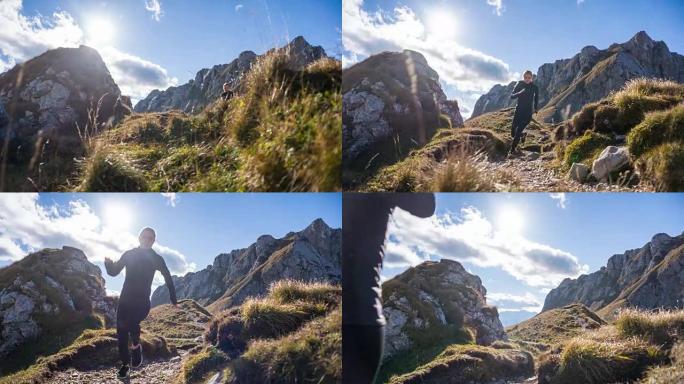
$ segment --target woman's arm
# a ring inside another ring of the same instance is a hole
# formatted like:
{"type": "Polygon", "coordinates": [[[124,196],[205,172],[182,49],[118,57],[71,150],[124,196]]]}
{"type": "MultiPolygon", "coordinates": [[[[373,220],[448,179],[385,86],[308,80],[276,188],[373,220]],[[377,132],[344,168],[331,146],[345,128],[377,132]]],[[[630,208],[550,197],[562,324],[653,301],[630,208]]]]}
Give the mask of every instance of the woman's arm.
{"type": "Polygon", "coordinates": [[[107,273],[111,276],[116,276],[122,271],[126,264],[127,252],[125,252],[118,261],[114,262],[110,258],[105,258],[104,264],[107,273]]]}

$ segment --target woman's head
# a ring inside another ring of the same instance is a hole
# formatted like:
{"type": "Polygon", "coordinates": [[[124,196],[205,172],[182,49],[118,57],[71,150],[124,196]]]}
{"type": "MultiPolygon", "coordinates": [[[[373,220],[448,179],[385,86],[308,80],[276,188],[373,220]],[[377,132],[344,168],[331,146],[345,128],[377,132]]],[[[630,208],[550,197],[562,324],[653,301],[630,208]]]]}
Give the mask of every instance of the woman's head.
{"type": "Polygon", "coordinates": [[[145,227],[140,231],[139,238],[139,243],[141,248],[151,248],[154,243],[156,239],[156,233],[153,229],[149,227],[145,227]]]}
{"type": "Polygon", "coordinates": [[[523,79],[525,82],[529,84],[530,83],[533,81],[533,72],[530,70],[528,70],[524,72],[523,79]]]}
{"type": "Polygon", "coordinates": [[[224,92],[228,92],[230,90],[230,86],[227,82],[223,84],[223,88],[224,92]]]}

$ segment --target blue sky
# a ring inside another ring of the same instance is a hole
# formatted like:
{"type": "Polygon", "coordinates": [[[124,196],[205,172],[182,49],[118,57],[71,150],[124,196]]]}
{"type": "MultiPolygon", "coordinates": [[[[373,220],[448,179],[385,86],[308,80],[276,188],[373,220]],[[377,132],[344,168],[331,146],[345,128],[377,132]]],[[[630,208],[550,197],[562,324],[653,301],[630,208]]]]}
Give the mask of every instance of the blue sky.
{"type": "Polygon", "coordinates": [[[260,54],[275,46],[282,46],[298,35],[303,35],[312,45],[322,45],[330,56],[341,56],[341,0],[296,0],[292,1],[260,0],[25,0],[1,0],[0,5],[0,22],[4,28],[0,35],[0,71],[39,54],[46,49],[61,46],[72,46],[85,43],[98,49],[110,68],[112,75],[125,92],[139,98],[156,86],[164,88],[173,84],[182,84],[193,78],[200,69],[230,62],[243,51],[250,50],[260,54]],[[137,72],[138,77],[125,76],[137,72]]]}
{"type": "MultiPolygon", "coordinates": [[[[0,194],[0,268],[24,256],[28,251],[46,248],[60,248],[66,244],[85,250],[87,256],[104,271],[102,260],[107,257],[117,260],[123,251],[137,246],[137,234],[142,227],[151,226],[157,231],[158,252],[163,256],[174,275],[204,268],[211,263],[218,254],[249,246],[261,235],[269,234],[279,238],[291,231],[301,231],[317,218],[322,218],[331,228],[341,227],[341,195],[335,193],[237,194],[175,194],[163,196],[158,194],[85,194],[51,193],[47,194],[0,194]]],[[[105,276],[107,289],[119,292],[123,281],[123,274],[116,278],[105,276]]]]}
{"type": "Polygon", "coordinates": [[[576,277],[580,274],[593,272],[604,266],[610,256],[643,246],[657,233],[666,233],[674,237],[684,232],[684,194],[581,193],[569,194],[526,193],[522,194],[437,194],[436,216],[429,219],[417,219],[402,211],[395,213],[390,226],[383,279],[387,279],[427,259],[436,260],[446,257],[458,260],[472,273],[479,275],[488,291],[488,302],[498,305],[504,324],[510,324],[510,320],[531,317],[543,303],[546,293],[566,277],[576,277]]]}
{"type": "Polygon", "coordinates": [[[535,71],[544,63],[570,57],[579,52],[582,47],[590,45],[603,49],[616,42],[624,42],[643,29],[654,39],[666,41],[671,51],[684,52],[684,2],[677,0],[637,0],[627,2],[620,0],[367,0],[343,0],[343,25],[344,61],[347,65],[384,50],[396,51],[406,48],[422,51],[441,76],[447,95],[457,99],[468,116],[477,97],[497,83],[507,83],[528,68],[535,71]]]}

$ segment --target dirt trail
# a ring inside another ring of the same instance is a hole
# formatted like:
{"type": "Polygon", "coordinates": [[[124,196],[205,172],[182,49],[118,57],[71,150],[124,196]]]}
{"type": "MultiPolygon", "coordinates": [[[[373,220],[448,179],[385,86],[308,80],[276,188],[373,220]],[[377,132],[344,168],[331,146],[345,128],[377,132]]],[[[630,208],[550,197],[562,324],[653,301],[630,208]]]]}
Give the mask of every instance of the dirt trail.
{"type": "Polygon", "coordinates": [[[86,371],[79,371],[72,368],[58,372],[47,382],[50,384],[142,384],[169,384],[174,380],[181,368],[183,358],[188,352],[179,350],[180,356],[176,356],[169,359],[161,360],[143,361],[143,365],[138,368],[132,368],[128,379],[122,381],[116,377],[117,373],[117,366],[112,365],[102,366],[86,371]]]}

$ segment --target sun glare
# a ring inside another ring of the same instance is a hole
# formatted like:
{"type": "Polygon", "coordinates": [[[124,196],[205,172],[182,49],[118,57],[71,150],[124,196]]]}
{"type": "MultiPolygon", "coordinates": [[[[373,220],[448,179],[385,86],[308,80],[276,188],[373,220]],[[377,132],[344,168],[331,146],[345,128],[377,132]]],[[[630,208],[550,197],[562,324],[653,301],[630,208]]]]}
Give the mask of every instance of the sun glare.
{"type": "Polygon", "coordinates": [[[505,206],[499,209],[497,216],[497,221],[496,225],[498,230],[503,233],[514,235],[520,234],[524,231],[525,225],[525,216],[523,212],[516,207],[510,206],[505,206]]]}
{"type": "Polygon", "coordinates": [[[102,219],[103,225],[118,230],[129,230],[134,220],[133,212],[129,206],[124,203],[118,202],[106,202],[103,208],[102,219]]]}
{"type": "Polygon", "coordinates": [[[113,23],[108,18],[100,16],[91,16],[86,23],[86,32],[85,30],[87,44],[96,48],[102,48],[110,45],[114,42],[116,34],[116,29],[113,23]]]}
{"type": "Polygon", "coordinates": [[[430,33],[439,38],[446,39],[452,39],[457,37],[459,21],[453,13],[445,9],[435,9],[428,12],[426,22],[427,23],[426,28],[430,33]]]}

